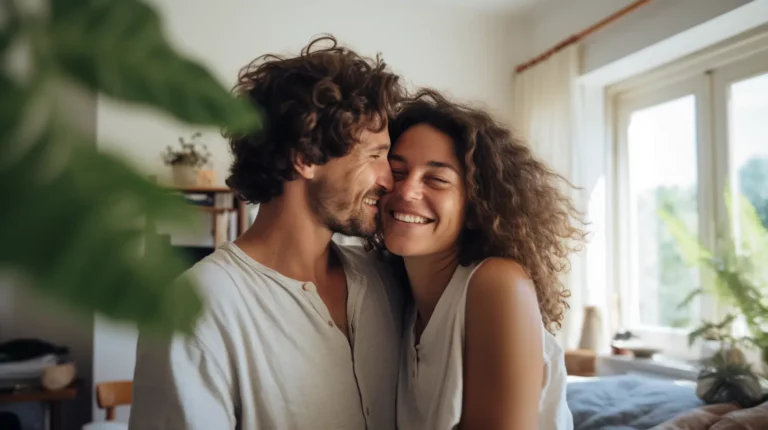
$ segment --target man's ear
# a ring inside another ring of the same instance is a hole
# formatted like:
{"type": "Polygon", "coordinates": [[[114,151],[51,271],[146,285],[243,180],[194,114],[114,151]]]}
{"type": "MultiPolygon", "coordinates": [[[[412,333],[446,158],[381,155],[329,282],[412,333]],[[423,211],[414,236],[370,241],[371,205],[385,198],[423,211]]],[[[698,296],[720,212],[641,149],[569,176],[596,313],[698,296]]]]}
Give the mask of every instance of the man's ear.
{"type": "Polygon", "coordinates": [[[307,162],[304,156],[300,154],[294,154],[293,159],[293,165],[295,170],[299,176],[305,179],[314,179],[316,167],[316,165],[307,162]]]}

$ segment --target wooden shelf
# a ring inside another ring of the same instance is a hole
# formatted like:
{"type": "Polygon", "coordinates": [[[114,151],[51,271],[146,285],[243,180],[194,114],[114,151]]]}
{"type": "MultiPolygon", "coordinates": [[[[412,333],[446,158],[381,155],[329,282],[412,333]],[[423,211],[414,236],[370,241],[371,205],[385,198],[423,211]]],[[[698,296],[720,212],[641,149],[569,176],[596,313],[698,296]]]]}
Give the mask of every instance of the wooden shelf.
{"type": "Polygon", "coordinates": [[[172,187],[171,189],[175,191],[183,192],[188,193],[234,193],[234,190],[227,187],[211,186],[196,186],[192,187],[172,187]]]}
{"type": "MultiPolygon", "coordinates": [[[[220,194],[230,194],[232,198],[232,208],[224,208],[207,206],[190,203],[190,205],[200,211],[208,213],[214,214],[212,234],[214,238],[215,247],[223,241],[219,224],[220,215],[224,216],[233,213],[237,214],[236,226],[237,230],[237,237],[247,229],[248,225],[247,203],[237,199],[235,190],[225,186],[194,186],[184,187],[170,186],[166,189],[177,193],[196,194],[213,194],[217,196],[220,194]]],[[[215,203],[218,198],[214,198],[215,203]]]]}
{"type": "Polygon", "coordinates": [[[63,389],[54,391],[50,391],[43,388],[39,388],[27,390],[21,390],[10,393],[4,393],[0,394],[0,404],[35,402],[49,402],[75,399],[78,394],[78,387],[76,382],[71,385],[63,389]]]}
{"type": "Polygon", "coordinates": [[[205,212],[208,212],[218,214],[225,213],[236,212],[240,209],[236,208],[217,208],[208,206],[190,205],[196,208],[205,212]]]}

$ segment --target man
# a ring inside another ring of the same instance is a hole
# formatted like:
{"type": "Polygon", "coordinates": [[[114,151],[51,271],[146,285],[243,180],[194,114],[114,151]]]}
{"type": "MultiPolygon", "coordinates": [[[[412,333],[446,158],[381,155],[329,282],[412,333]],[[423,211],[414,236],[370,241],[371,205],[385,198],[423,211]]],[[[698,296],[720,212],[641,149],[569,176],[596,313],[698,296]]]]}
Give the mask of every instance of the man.
{"type": "Polygon", "coordinates": [[[234,160],[227,183],[246,201],[261,204],[253,225],[233,243],[227,243],[187,272],[199,285],[208,307],[192,337],[179,336],[164,342],[139,341],[130,430],[176,429],[193,430],[256,429],[395,429],[396,384],[399,360],[402,296],[381,263],[358,247],[342,247],[331,242],[332,233],[365,237],[374,233],[378,198],[394,185],[386,158],[390,144],[386,121],[404,93],[400,81],[379,58],[372,61],[336,44],[334,38],[325,38],[332,46],[323,48],[321,39],[315,40],[295,58],[262,57],[241,71],[236,91],[262,108],[268,119],[264,134],[229,137],[234,160]]]}

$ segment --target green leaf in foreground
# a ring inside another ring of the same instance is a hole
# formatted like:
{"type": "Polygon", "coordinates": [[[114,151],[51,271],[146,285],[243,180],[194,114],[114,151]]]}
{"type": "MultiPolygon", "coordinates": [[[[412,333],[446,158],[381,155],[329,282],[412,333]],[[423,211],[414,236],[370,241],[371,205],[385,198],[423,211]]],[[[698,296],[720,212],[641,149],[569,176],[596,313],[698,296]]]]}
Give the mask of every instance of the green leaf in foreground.
{"type": "MultiPolygon", "coordinates": [[[[8,147],[13,134],[21,121],[24,104],[27,94],[13,83],[8,77],[0,72],[0,94],[2,94],[3,100],[0,104],[0,149],[8,147]]],[[[0,160],[0,169],[5,161],[0,160]]]]}
{"type": "Polygon", "coordinates": [[[203,125],[222,126],[233,132],[257,131],[261,126],[258,111],[245,101],[234,97],[205,69],[196,63],[185,58],[174,50],[163,36],[159,18],[153,10],[138,0],[96,0],[86,1],[52,0],[54,14],[49,36],[56,62],[69,77],[90,89],[121,100],[146,104],[163,110],[186,122],[203,125]]]}
{"type": "Polygon", "coordinates": [[[0,11],[4,16],[4,21],[0,27],[0,54],[4,54],[18,33],[19,27],[18,17],[14,14],[9,5],[5,5],[4,2],[9,0],[0,0],[0,11]]]}
{"type": "Polygon", "coordinates": [[[189,218],[190,209],[178,198],[145,180],[117,159],[97,152],[94,146],[74,145],[62,134],[49,132],[21,158],[0,168],[0,200],[8,203],[0,213],[0,236],[5,240],[0,252],[0,266],[9,267],[31,277],[33,286],[72,307],[88,312],[96,311],[114,319],[135,322],[141,328],[160,333],[190,332],[202,309],[201,301],[190,282],[176,277],[189,265],[169,247],[155,246],[149,256],[142,253],[144,235],[140,219],[143,214],[154,219],[183,221],[189,218]],[[65,157],[66,163],[50,163],[54,149],[58,158],[65,157]]]}

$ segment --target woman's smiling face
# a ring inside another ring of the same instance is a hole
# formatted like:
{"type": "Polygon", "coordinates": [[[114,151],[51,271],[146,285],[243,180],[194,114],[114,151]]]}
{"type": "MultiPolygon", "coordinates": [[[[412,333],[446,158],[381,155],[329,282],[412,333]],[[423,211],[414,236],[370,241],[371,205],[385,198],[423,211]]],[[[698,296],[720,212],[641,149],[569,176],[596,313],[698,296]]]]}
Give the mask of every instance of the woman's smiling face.
{"type": "Polygon", "coordinates": [[[429,255],[455,249],[465,221],[466,193],[464,182],[464,171],[455,153],[454,143],[448,135],[427,124],[417,124],[405,131],[394,144],[389,156],[394,183],[393,191],[381,198],[382,233],[387,249],[394,254],[405,257],[429,255]]]}

